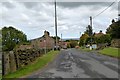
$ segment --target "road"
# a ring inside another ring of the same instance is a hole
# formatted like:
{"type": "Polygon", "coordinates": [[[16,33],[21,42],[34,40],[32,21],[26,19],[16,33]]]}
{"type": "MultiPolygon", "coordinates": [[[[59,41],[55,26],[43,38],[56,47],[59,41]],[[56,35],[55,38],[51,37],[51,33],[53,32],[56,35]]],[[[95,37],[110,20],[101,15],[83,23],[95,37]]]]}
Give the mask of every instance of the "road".
{"type": "Polygon", "coordinates": [[[100,78],[98,79],[103,78],[118,78],[118,70],[120,70],[120,68],[118,66],[118,60],[115,58],[110,57],[96,53],[97,52],[85,52],[80,50],[74,49],[68,49],[64,50],[61,50],[59,55],[56,57],[54,61],[49,64],[48,65],[47,67],[42,70],[40,70],[26,77],[29,78],[100,78]]]}

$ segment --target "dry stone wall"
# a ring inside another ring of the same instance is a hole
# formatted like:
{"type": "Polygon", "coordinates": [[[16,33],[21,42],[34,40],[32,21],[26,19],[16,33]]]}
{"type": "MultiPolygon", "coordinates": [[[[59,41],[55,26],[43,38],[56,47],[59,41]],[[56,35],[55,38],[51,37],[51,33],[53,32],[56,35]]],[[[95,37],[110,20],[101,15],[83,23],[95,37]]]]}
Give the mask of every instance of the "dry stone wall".
{"type": "MultiPolygon", "coordinates": [[[[2,56],[3,60],[2,59],[3,63],[2,61],[3,65],[2,67],[3,69],[2,74],[5,75],[9,73],[14,72],[19,69],[22,68],[22,67],[27,65],[31,63],[37,59],[35,58],[37,58],[43,55],[44,53],[45,55],[45,53],[44,49],[34,50],[36,49],[26,49],[24,50],[19,50],[15,51],[3,52],[2,56]]],[[[48,53],[50,50],[47,50],[48,53]]]]}
{"type": "Polygon", "coordinates": [[[120,48],[120,39],[113,39],[111,42],[111,46],[114,47],[120,48]]]}

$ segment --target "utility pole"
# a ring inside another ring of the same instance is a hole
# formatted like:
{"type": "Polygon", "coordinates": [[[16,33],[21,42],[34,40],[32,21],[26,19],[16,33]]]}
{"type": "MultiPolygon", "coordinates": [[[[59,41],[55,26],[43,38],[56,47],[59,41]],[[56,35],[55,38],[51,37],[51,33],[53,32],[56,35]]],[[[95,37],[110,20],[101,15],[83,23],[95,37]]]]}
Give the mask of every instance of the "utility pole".
{"type": "Polygon", "coordinates": [[[61,42],[62,40],[62,33],[61,35],[61,42]]]}
{"type": "MultiPolygon", "coordinates": [[[[90,51],[92,48],[92,34],[90,34],[91,39],[90,44],[90,51]]],[[[90,24],[92,30],[92,16],[90,16],[90,24]]]]}
{"type": "Polygon", "coordinates": [[[56,4],[56,0],[55,1],[55,28],[56,40],[55,44],[56,48],[56,51],[58,46],[57,44],[57,40],[58,42],[57,37],[57,17],[56,4]]]}
{"type": "Polygon", "coordinates": [[[79,45],[80,43],[81,32],[79,32],[79,45]]]}
{"type": "Polygon", "coordinates": [[[92,16],[90,16],[90,25],[92,28],[92,16]]]}
{"type": "Polygon", "coordinates": [[[62,33],[61,36],[61,49],[63,44],[62,43],[62,33]]]}

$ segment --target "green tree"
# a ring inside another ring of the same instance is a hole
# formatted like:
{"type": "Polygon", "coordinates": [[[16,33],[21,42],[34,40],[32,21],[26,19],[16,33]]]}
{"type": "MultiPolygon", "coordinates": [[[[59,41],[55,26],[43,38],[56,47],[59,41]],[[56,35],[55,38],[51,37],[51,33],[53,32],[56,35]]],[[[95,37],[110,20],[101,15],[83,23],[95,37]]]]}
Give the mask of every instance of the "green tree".
{"type": "Polygon", "coordinates": [[[86,38],[85,44],[97,43],[96,42],[95,37],[93,36],[88,36],[90,37],[86,38]]]}
{"type": "Polygon", "coordinates": [[[2,50],[5,51],[9,51],[14,49],[16,45],[24,42],[27,42],[27,38],[25,34],[23,32],[16,29],[11,26],[7,27],[3,27],[2,30],[2,50]]]}
{"type": "Polygon", "coordinates": [[[77,41],[73,40],[70,41],[70,46],[71,48],[75,48],[76,45],[77,47],[77,41]]]}
{"type": "Polygon", "coordinates": [[[93,34],[93,31],[91,26],[89,24],[87,28],[86,26],[86,31],[84,33],[89,35],[90,36],[94,35],[93,34]]]}
{"type": "MultiPolygon", "coordinates": [[[[52,36],[53,39],[56,40],[56,36],[52,36]]],[[[59,38],[61,37],[57,36],[58,41],[61,39],[59,38]]]]}
{"type": "Polygon", "coordinates": [[[82,46],[86,43],[87,38],[89,38],[89,35],[87,34],[82,34],[81,38],[80,36],[80,41],[79,45],[82,46]]]}
{"type": "Polygon", "coordinates": [[[109,34],[102,34],[104,35],[97,36],[95,37],[97,44],[102,43],[106,43],[110,44],[111,42],[111,38],[109,34]]]}
{"type": "Polygon", "coordinates": [[[2,31],[0,29],[0,51],[2,51],[2,31]]]}
{"type": "Polygon", "coordinates": [[[67,48],[71,48],[70,43],[68,43],[67,46],[67,48]]]}
{"type": "Polygon", "coordinates": [[[114,39],[120,39],[120,20],[116,22],[113,20],[112,19],[112,24],[108,27],[106,33],[109,34],[110,34],[110,36],[114,39]]]}

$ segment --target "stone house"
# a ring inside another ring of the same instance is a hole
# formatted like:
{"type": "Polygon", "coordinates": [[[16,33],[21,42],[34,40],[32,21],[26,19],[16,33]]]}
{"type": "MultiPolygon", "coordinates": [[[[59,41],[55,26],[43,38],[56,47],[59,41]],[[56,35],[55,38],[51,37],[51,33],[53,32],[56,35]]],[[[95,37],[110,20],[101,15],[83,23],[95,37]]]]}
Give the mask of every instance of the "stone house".
{"type": "Polygon", "coordinates": [[[95,33],[94,37],[95,35],[95,37],[99,37],[105,34],[101,32],[103,31],[98,32],[100,33],[95,33]]]}
{"type": "Polygon", "coordinates": [[[49,49],[53,49],[55,45],[55,42],[53,38],[51,36],[50,38],[50,33],[48,31],[44,31],[44,35],[41,37],[31,40],[31,44],[33,48],[38,49],[46,49],[44,48],[49,49]]]}

